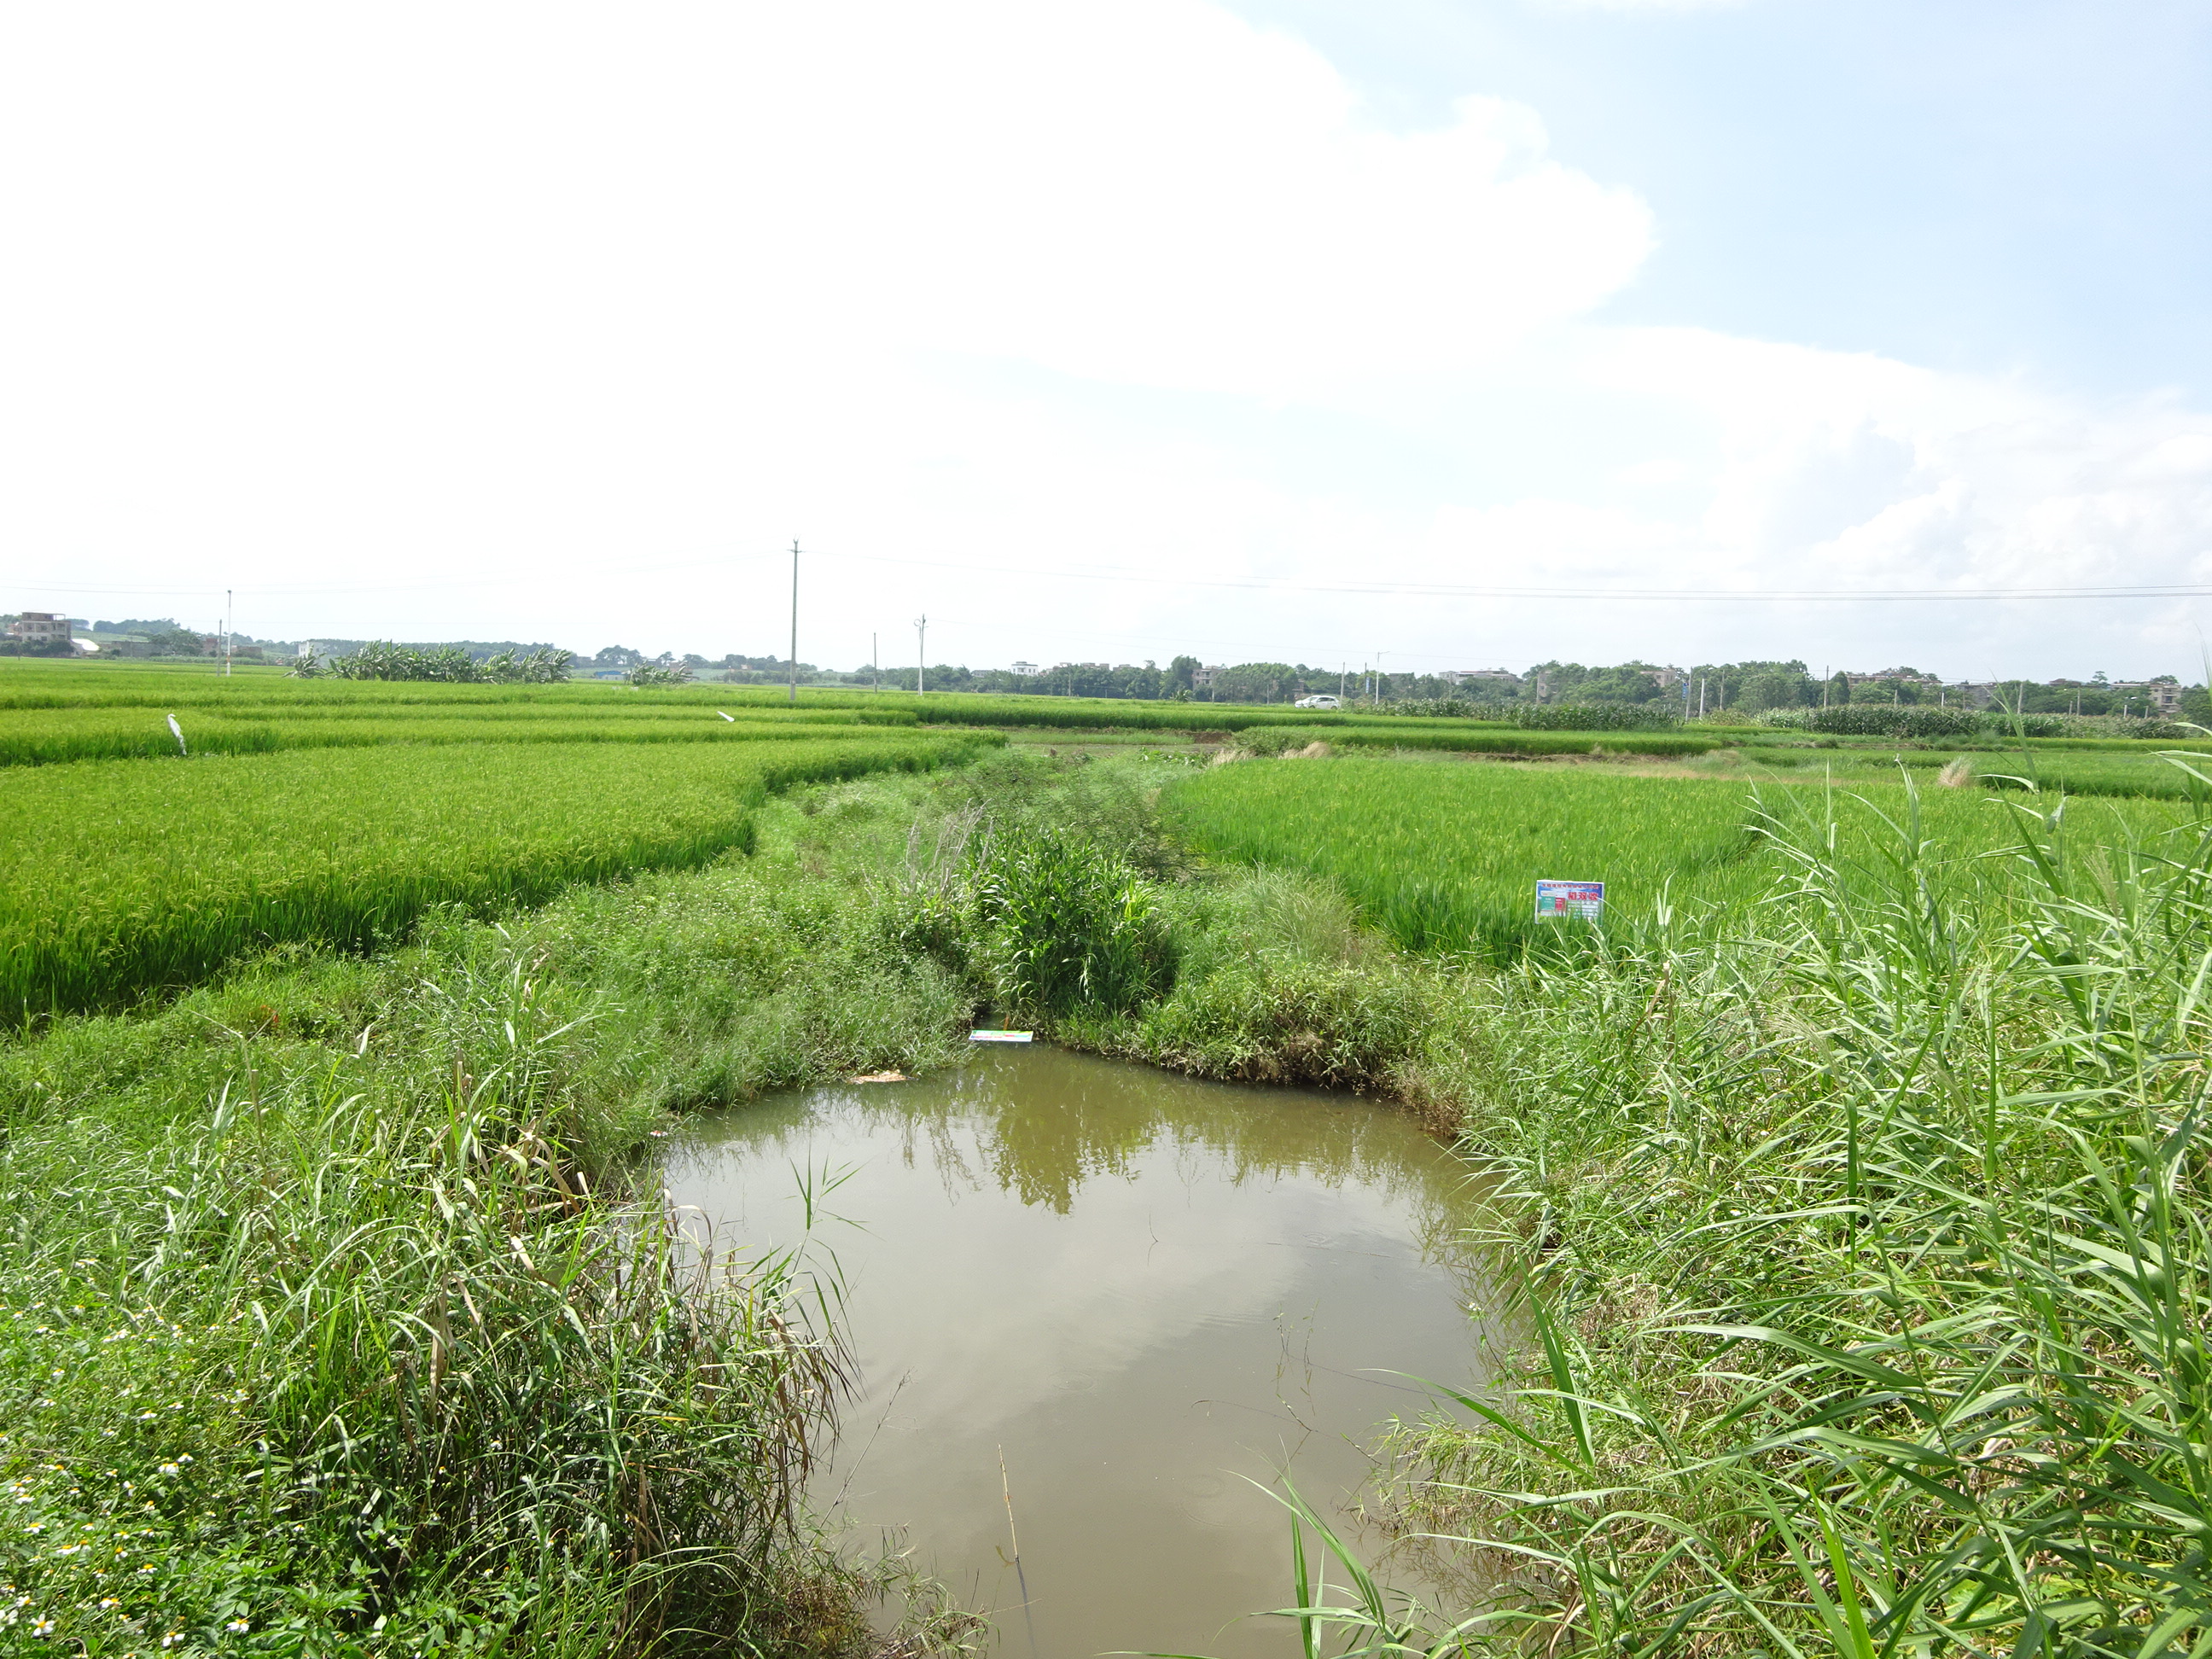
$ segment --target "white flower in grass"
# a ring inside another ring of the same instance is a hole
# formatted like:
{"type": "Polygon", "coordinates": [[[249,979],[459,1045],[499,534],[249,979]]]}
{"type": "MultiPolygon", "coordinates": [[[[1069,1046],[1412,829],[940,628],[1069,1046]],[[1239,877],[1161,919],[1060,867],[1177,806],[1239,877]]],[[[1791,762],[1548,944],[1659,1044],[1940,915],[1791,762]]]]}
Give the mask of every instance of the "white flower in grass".
{"type": "Polygon", "coordinates": [[[241,1618],[228,1622],[223,1628],[227,1633],[246,1633],[249,1629],[248,1621],[241,1618]]]}

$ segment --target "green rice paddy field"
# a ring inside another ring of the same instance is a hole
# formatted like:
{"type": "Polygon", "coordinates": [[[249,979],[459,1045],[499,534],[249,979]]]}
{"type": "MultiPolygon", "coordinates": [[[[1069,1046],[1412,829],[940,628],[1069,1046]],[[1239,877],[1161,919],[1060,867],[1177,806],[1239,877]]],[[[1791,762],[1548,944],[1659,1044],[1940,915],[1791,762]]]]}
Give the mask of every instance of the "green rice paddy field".
{"type": "Polygon", "coordinates": [[[15,1017],[116,1003],[151,989],[187,984],[235,956],[278,941],[315,939],[358,946],[397,935],[432,904],[458,904],[476,910],[544,900],[569,884],[703,861],[749,842],[750,808],[775,787],[886,769],[921,769],[969,758],[1002,738],[983,733],[921,734],[857,727],[793,727],[703,743],[445,742],[157,760],[88,761],[9,771],[0,791],[0,1005],[15,1017]]]}
{"type": "MultiPolygon", "coordinates": [[[[1375,923],[1406,948],[1511,957],[1539,932],[1533,908],[1538,878],[1606,881],[1609,927],[1641,930],[1667,908],[1680,918],[1741,910],[1769,894],[1782,871],[1757,823],[1822,835],[1831,816],[1844,831],[1879,827],[1884,815],[1966,872],[2016,845],[2026,801],[2048,811],[2057,797],[1996,796],[1984,788],[1907,787],[1877,773],[1853,789],[1811,781],[1637,775],[1606,767],[1538,768],[1506,764],[1435,764],[1349,757],[1216,766],[1170,785],[1163,805],[1176,828],[1199,850],[1220,860],[1299,868],[1335,881],[1375,923]]],[[[2098,842],[2194,839],[2197,815],[2185,804],[2148,800],[2080,800],[2065,806],[2063,822],[2098,842]]]]}

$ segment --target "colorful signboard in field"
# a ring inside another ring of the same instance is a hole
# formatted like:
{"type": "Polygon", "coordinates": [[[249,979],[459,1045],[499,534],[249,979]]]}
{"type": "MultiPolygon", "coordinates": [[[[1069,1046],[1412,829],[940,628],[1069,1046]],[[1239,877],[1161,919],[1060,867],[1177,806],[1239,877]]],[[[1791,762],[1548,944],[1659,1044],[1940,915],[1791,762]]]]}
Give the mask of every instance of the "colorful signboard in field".
{"type": "Polygon", "coordinates": [[[1602,920],[1605,890],[1603,882],[1539,879],[1536,884],[1536,917],[1540,920],[1568,917],[1595,921],[1602,920]]]}

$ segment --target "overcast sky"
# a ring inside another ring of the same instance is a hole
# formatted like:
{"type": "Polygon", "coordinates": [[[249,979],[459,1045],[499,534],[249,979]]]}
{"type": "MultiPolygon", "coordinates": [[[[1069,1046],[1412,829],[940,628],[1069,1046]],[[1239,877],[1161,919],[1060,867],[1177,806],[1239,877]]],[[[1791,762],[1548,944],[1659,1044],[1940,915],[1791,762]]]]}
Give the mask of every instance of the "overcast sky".
{"type": "Polygon", "coordinates": [[[228,586],[250,635],[551,639],[578,649],[781,652],[793,538],[805,548],[799,654],[826,663],[909,662],[921,613],[933,661],[1280,658],[1425,668],[1782,656],[1865,671],[1905,661],[1953,677],[2203,674],[2212,598],[1747,603],[1662,595],[2212,584],[2212,11],[2197,0],[1745,0],[1737,4],[1524,0],[951,0],[913,3],[200,4],[9,7],[0,28],[0,605],[215,623],[228,586]]]}

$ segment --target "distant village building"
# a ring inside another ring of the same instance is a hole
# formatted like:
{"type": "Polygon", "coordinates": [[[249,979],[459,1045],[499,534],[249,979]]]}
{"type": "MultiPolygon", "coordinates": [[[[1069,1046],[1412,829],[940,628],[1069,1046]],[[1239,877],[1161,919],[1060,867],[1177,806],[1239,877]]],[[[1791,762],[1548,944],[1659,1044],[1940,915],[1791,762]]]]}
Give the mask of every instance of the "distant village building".
{"type": "Polygon", "coordinates": [[[1449,685],[1474,684],[1484,690],[1517,690],[1522,684],[1520,676],[1504,668],[1464,671],[1444,671],[1438,677],[1449,685]]]}
{"type": "Polygon", "coordinates": [[[1036,664],[1024,661],[1015,661],[1011,667],[1011,672],[1015,674],[1024,676],[1035,676],[1043,672],[1036,664]]]}
{"type": "Polygon", "coordinates": [[[1932,690],[1941,690],[1947,684],[1940,677],[1908,667],[1893,667],[1869,673],[1847,672],[1851,684],[1873,684],[1918,686],[1932,690]]]}
{"type": "Polygon", "coordinates": [[[2131,701],[2144,700],[2146,713],[2153,712],[2164,716],[2177,714],[2180,710],[2182,688],[2172,677],[2168,676],[2148,681],[2111,683],[2109,689],[2131,701]]]}
{"type": "Polygon", "coordinates": [[[9,635],[25,643],[43,646],[70,643],[74,637],[71,619],[61,615],[26,611],[7,626],[9,635]]]}
{"type": "Polygon", "coordinates": [[[1208,688],[1214,683],[1215,677],[1226,672],[1227,665],[1209,665],[1194,669],[1193,672],[1193,685],[1197,688],[1208,688]]]}

